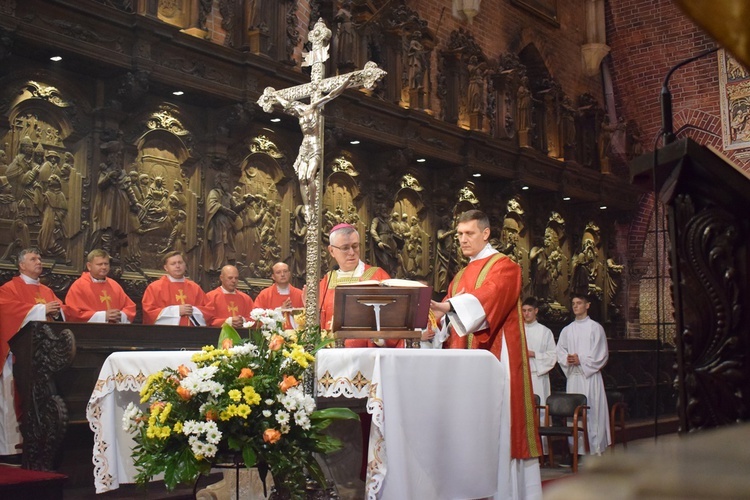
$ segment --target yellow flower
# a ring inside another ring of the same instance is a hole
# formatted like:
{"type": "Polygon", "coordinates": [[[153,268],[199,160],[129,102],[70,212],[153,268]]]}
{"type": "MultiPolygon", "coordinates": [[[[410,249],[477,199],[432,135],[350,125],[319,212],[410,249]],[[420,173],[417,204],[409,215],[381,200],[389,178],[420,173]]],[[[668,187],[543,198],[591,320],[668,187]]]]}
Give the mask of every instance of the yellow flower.
{"type": "Polygon", "coordinates": [[[242,399],[242,395],[239,390],[235,389],[233,389],[228,392],[228,397],[233,401],[238,402],[242,399]]]}
{"type": "Polygon", "coordinates": [[[183,423],[179,421],[175,423],[173,427],[173,431],[178,434],[182,433],[183,427],[183,423]]]}
{"type": "Polygon", "coordinates": [[[258,405],[261,400],[261,396],[255,391],[254,387],[250,386],[245,386],[242,391],[243,391],[244,399],[247,404],[252,405],[258,405]]]}
{"type": "Polygon", "coordinates": [[[172,409],[172,403],[167,403],[162,412],[159,418],[161,423],[165,423],[172,409]]]}
{"type": "Polygon", "coordinates": [[[237,406],[237,408],[236,415],[244,419],[245,419],[249,416],[251,412],[251,408],[247,405],[245,404],[241,404],[237,406]]]}
{"type": "Polygon", "coordinates": [[[163,379],[163,371],[160,371],[153,374],[149,375],[146,382],[140,392],[141,398],[140,402],[143,403],[147,402],[153,394],[155,390],[154,383],[159,379],[163,379]]]}

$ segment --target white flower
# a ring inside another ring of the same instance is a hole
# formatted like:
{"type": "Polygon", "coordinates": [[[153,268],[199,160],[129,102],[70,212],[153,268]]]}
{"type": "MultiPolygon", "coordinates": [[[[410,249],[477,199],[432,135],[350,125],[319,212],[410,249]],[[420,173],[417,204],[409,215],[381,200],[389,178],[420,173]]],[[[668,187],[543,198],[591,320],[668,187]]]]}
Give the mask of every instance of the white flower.
{"type": "Polygon", "coordinates": [[[291,428],[292,427],[288,424],[282,424],[284,425],[280,425],[280,432],[283,434],[287,434],[290,432],[291,428]]]}
{"type": "Polygon", "coordinates": [[[143,421],[138,421],[135,419],[142,417],[143,413],[138,406],[137,406],[131,401],[126,408],[123,415],[122,426],[123,430],[127,432],[132,432],[138,429],[143,426],[143,421]]]}
{"type": "Polygon", "coordinates": [[[266,405],[270,406],[274,404],[274,400],[269,398],[270,399],[266,399],[265,402],[266,405]]]}
{"type": "Polygon", "coordinates": [[[297,411],[294,415],[295,423],[305,430],[309,430],[311,426],[311,422],[307,415],[304,411],[297,411]]]}
{"type": "Polygon", "coordinates": [[[276,421],[280,424],[285,424],[289,423],[290,417],[289,413],[286,412],[282,410],[279,410],[276,414],[275,419],[276,417],[276,421]]]}
{"type": "Polygon", "coordinates": [[[207,444],[208,443],[216,445],[221,441],[222,436],[222,432],[218,428],[217,423],[211,421],[207,422],[206,421],[205,432],[207,444]]]}
{"type": "Polygon", "coordinates": [[[206,457],[214,457],[218,451],[218,447],[214,444],[209,443],[204,445],[204,451],[203,456],[206,457]]]}
{"type": "Polygon", "coordinates": [[[273,413],[269,410],[263,410],[262,413],[263,416],[267,418],[271,416],[272,414],[273,413]]]}

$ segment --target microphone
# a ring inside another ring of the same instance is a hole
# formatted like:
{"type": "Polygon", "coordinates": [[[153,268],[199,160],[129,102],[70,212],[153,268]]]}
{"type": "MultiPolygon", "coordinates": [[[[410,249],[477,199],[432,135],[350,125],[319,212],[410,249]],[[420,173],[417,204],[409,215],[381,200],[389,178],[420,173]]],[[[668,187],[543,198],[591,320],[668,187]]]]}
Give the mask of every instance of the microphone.
{"type": "MultiPolygon", "coordinates": [[[[322,312],[322,310],[325,303],[325,298],[330,286],[330,282],[332,277],[332,274],[340,268],[339,264],[334,264],[331,269],[328,273],[328,278],[326,281],[326,285],[319,309],[319,319],[322,312]]],[[[323,329],[325,325],[321,325],[321,329],[323,329]]]]}
{"type": "Polygon", "coordinates": [[[668,86],[669,80],[674,72],[681,67],[703,57],[720,50],[718,46],[705,51],[697,55],[682,61],[670,69],[665,78],[660,95],[663,146],[672,143],[676,137],[673,130],[672,101],[671,93],[668,86]]]}

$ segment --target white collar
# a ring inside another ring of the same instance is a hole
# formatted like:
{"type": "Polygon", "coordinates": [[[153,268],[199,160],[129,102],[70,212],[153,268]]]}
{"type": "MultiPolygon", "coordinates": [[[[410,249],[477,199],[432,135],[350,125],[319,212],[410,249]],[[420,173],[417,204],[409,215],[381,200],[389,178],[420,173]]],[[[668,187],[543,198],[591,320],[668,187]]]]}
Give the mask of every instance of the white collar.
{"type": "Polygon", "coordinates": [[[177,283],[181,283],[186,281],[186,279],[185,278],[177,279],[173,278],[169,275],[168,274],[166,275],[170,282],[177,283]]]}
{"type": "Polygon", "coordinates": [[[358,264],[353,271],[347,271],[337,270],[337,277],[341,278],[354,277],[360,277],[364,274],[365,266],[364,262],[361,260],[359,260],[358,264]]]}
{"type": "Polygon", "coordinates": [[[89,276],[92,282],[97,283],[105,283],[106,281],[106,277],[102,280],[94,278],[93,275],[92,276],[89,272],[89,276]]]}
{"type": "Polygon", "coordinates": [[[20,276],[26,284],[33,285],[39,285],[40,283],[39,279],[34,279],[24,274],[20,273],[20,276]]]}
{"type": "Polygon", "coordinates": [[[277,292],[281,295],[289,295],[291,286],[289,283],[285,288],[281,288],[278,284],[275,284],[277,292]]]}
{"type": "Polygon", "coordinates": [[[473,262],[475,260],[482,259],[490,256],[499,252],[488,242],[482,250],[475,256],[470,258],[470,262],[473,262]]]}
{"type": "Polygon", "coordinates": [[[236,294],[236,291],[232,292],[231,292],[227,290],[222,286],[220,286],[221,289],[224,294],[236,294]]]}

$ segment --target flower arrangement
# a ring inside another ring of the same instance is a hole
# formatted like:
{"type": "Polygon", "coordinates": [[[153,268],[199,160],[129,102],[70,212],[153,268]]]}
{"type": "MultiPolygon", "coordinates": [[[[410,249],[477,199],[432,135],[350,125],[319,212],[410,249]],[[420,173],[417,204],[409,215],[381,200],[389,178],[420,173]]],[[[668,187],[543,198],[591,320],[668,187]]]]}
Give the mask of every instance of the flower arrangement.
{"type": "Polygon", "coordinates": [[[257,466],[263,478],[270,469],[277,489],[285,490],[291,498],[305,498],[306,471],[324,488],[325,478],[312,453],[328,453],[341,447],[341,442],[322,432],[334,419],[357,419],[356,414],[345,408],[330,408],[316,411],[314,399],[302,391],[301,382],[305,371],[315,359],[314,354],[331,341],[322,339],[318,329],[283,330],[283,316],[277,311],[254,309],[247,325],[250,329],[250,338],[243,341],[231,326],[224,324],[217,347],[207,346],[192,356],[194,368],[182,365],[176,369],[166,368],[149,376],[141,391],[141,405],[148,404],[145,410],[131,403],[122,419],[125,430],[132,432],[136,443],[133,454],[138,483],[145,483],[162,472],[166,486],[171,491],[177,484],[195,481],[200,474],[207,474],[214,463],[242,461],[248,467],[257,466]]]}

